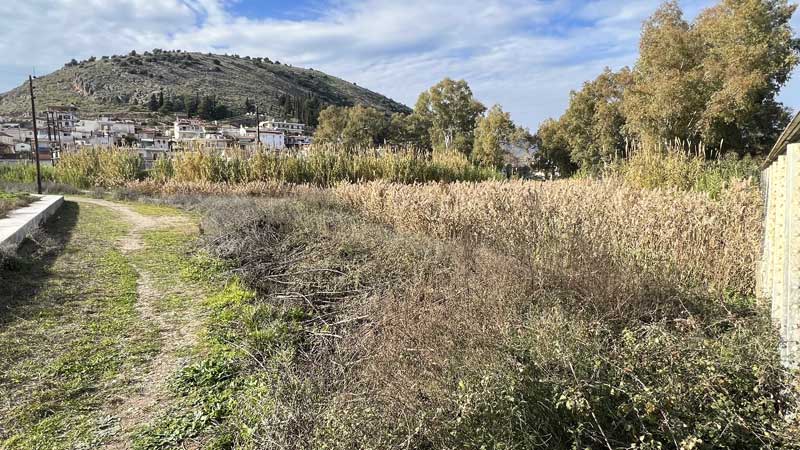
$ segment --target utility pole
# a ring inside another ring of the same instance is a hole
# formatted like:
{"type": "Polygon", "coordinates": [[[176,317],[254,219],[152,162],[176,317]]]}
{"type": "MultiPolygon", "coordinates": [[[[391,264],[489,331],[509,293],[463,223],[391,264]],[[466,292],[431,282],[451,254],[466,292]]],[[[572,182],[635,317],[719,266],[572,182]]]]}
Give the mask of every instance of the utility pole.
{"type": "Polygon", "coordinates": [[[37,193],[42,195],[42,188],[38,142],[38,135],[36,119],[35,105],[34,88],[32,82],[33,77],[29,74],[29,89],[31,101],[31,110],[33,127],[34,147],[34,151],[36,163],[37,185],[37,193]]]}
{"type": "Polygon", "coordinates": [[[255,107],[255,111],[257,127],[257,146],[259,149],[261,145],[260,136],[260,127],[259,108],[257,104],[255,107]]]}
{"type": "Polygon", "coordinates": [[[46,110],[46,119],[48,135],[48,141],[52,143],[51,124],[51,116],[52,112],[48,110],[47,112],[46,110]]]}
{"type": "Polygon", "coordinates": [[[56,131],[55,124],[55,115],[51,110],[46,111],[46,116],[48,131],[48,140],[51,151],[51,162],[54,166],[54,158],[52,157],[52,153],[54,136],[56,131]],[[52,127],[52,134],[51,131],[51,125],[52,127]]]}
{"type": "MultiPolygon", "coordinates": [[[[56,121],[55,118],[55,112],[54,115],[54,124],[57,131],[56,132],[58,143],[58,157],[62,156],[60,155],[62,150],[61,131],[61,126],[60,121],[56,121]]],[[[55,165],[55,156],[52,151],[52,147],[51,149],[51,163],[54,167],[55,165]]]]}
{"type": "Polygon", "coordinates": [[[61,128],[61,124],[60,120],[55,120],[55,112],[54,114],[54,124],[55,126],[59,153],[61,150],[62,144],[61,137],[61,133],[62,129],[61,128]]]}

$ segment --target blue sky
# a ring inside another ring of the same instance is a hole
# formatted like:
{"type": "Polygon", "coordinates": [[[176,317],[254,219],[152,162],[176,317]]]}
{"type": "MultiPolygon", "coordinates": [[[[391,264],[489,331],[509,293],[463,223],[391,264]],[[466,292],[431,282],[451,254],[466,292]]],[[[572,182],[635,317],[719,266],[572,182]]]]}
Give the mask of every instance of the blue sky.
{"type": "MultiPolygon", "coordinates": [[[[635,62],[641,24],[657,7],[660,0],[603,0],[591,1],[569,0],[263,0],[4,0],[13,4],[0,19],[0,92],[18,86],[33,69],[40,75],[56,69],[69,60],[158,48],[224,52],[267,57],[300,66],[318,69],[354,82],[412,106],[419,93],[446,76],[467,80],[478,98],[488,106],[499,102],[517,123],[535,129],[544,118],[560,116],[568,101],[569,93],[607,67],[617,69],[635,62]]],[[[785,87],[780,99],[795,110],[800,109],[800,79],[794,79],[785,87]]],[[[689,19],[714,1],[706,0],[685,0],[680,3],[689,19]]],[[[795,17],[792,24],[800,31],[800,18],[795,17]]]]}

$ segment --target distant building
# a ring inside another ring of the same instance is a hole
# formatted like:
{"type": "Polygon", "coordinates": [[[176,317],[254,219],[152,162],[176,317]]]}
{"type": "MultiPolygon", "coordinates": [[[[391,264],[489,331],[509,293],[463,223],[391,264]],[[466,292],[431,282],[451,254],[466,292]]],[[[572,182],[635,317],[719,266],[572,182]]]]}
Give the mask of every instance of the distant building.
{"type": "Polygon", "coordinates": [[[170,151],[170,140],[165,136],[155,135],[157,136],[146,137],[144,136],[139,138],[140,147],[146,149],[150,149],[160,151],[170,151]]]}
{"type": "Polygon", "coordinates": [[[201,142],[204,147],[208,149],[224,149],[228,147],[228,139],[221,134],[215,133],[207,133],[204,134],[201,142]]]}
{"type": "Polygon", "coordinates": [[[260,122],[259,127],[263,130],[278,131],[283,133],[286,135],[302,135],[305,131],[305,124],[294,122],[281,121],[274,119],[267,119],[266,121],[260,122]]]}
{"type": "Polygon", "coordinates": [[[289,147],[306,147],[312,145],[312,139],[310,136],[302,135],[287,135],[286,138],[286,145],[289,147]]]}
{"type": "Polygon", "coordinates": [[[242,126],[240,129],[240,137],[247,138],[250,142],[255,143],[257,138],[263,146],[276,150],[282,150],[287,147],[285,134],[283,132],[273,129],[268,129],[246,128],[242,126]]]}
{"type": "Polygon", "coordinates": [[[32,148],[30,144],[22,142],[19,142],[14,145],[14,149],[15,153],[30,153],[32,148]]]}
{"type": "Polygon", "coordinates": [[[174,122],[172,137],[177,141],[195,140],[201,138],[204,132],[201,122],[189,119],[179,119],[174,122]]]}
{"type": "Polygon", "coordinates": [[[75,131],[83,133],[92,133],[96,134],[103,133],[111,133],[119,135],[135,135],[135,123],[129,120],[119,121],[108,118],[98,118],[100,119],[80,120],[75,127],[75,131]]]}
{"type": "Polygon", "coordinates": [[[71,130],[76,127],[78,120],[77,108],[73,105],[66,106],[52,106],[48,108],[48,111],[51,115],[57,126],[64,130],[71,130]]]}
{"type": "Polygon", "coordinates": [[[13,147],[14,143],[15,145],[15,140],[13,136],[4,132],[0,132],[0,144],[8,145],[13,147]]]}

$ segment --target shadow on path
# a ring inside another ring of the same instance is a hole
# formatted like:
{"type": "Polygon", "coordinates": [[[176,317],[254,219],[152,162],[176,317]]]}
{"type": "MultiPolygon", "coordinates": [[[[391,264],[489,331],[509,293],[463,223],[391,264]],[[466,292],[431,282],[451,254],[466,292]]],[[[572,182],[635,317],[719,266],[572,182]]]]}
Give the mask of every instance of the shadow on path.
{"type": "MultiPolygon", "coordinates": [[[[74,202],[67,201],[59,209],[32,238],[26,239],[17,250],[16,254],[0,256],[0,329],[15,320],[24,319],[46,305],[33,305],[29,303],[37,298],[36,293],[54,276],[51,269],[54,263],[64,250],[71,238],[80,213],[80,206],[74,202]]],[[[49,303],[63,303],[71,300],[65,291],[64,295],[49,296],[45,299],[37,300],[49,303]]]]}

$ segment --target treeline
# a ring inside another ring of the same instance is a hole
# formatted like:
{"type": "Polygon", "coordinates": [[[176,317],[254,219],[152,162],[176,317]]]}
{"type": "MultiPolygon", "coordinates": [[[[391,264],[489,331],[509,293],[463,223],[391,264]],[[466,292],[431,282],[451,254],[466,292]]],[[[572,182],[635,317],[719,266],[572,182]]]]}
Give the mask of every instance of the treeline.
{"type": "Polygon", "coordinates": [[[216,96],[200,96],[199,94],[178,96],[165,96],[162,90],[157,94],[152,94],[148,103],[148,108],[150,111],[157,112],[164,114],[170,114],[176,112],[181,112],[185,113],[190,117],[198,117],[205,120],[220,120],[231,116],[231,111],[226,105],[218,101],[216,96]]]}
{"type": "Polygon", "coordinates": [[[643,25],[639,49],[640,55],[633,68],[626,67],[616,73],[607,69],[594,80],[585,83],[581,90],[571,92],[568,110],[558,119],[544,121],[537,134],[542,155],[564,174],[579,169],[591,172],[617,158],[626,156],[633,145],[659,148],[676,142],[695,151],[719,154],[727,151],[755,155],[766,153],[789,119],[789,110],[775,99],[798,61],[798,42],[793,36],[789,20],[797,7],[784,0],[722,0],[718,5],[703,10],[692,23],[685,20],[676,1],[665,2],[643,25]]]}
{"type": "MultiPolygon", "coordinates": [[[[319,115],[322,108],[322,104],[318,98],[310,95],[306,96],[294,96],[286,94],[279,94],[276,98],[275,105],[270,105],[270,110],[260,109],[261,113],[269,114],[288,119],[297,120],[311,127],[317,127],[319,115]]],[[[256,109],[256,101],[246,98],[244,105],[244,110],[248,113],[254,113],[256,109]]]]}
{"type": "Polygon", "coordinates": [[[456,149],[481,165],[499,166],[508,154],[534,153],[530,161],[536,168],[564,176],[579,170],[592,174],[612,162],[631,156],[632,149],[682,148],[705,157],[734,152],[740,155],[758,155],[766,153],[789,120],[789,110],[775,99],[797,64],[800,45],[793,35],[790,20],[796,8],[785,0],[722,0],[718,5],[703,10],[693,22],[686,21],[677,3],[672,1],[663,4],[643,25],[639,58],[632,68],[626,67],[616,72],[607,69],[579,90],[571,92],[568,108],[560,118],[543,122],[535,135],[515,125],[508,114],[498,105],[488,109],[474,98],[466,82],[446,79],[421,94],[412,113],[387,116],[377,110],[361,106],[325,108],[320,114],[315,140],[352,147],[368,147],[378,145],[407,146],[423,149],[456,149]]]}
{"type": "Polygon", "coordinates": [[[315,138],[315,142],[340,145],[346,148],[366,148],[385,145],[400,147],[410,147],[423,150],[455,150],[467,156],[474,162],[487,167],[496,167],[503,164],[505,154],[513,148],[528,149],[533,148],[535,139],[526,129],[516,126],[508,115],[498,104],[487,110],[485,106],[475,99],[469,86],[464,80],[456,81],[447,78],[420,94],[412,114],[396,113],[389,116],[374,108],[359,105],[351,107],[329,106],[321,111],[315,138]]]}

